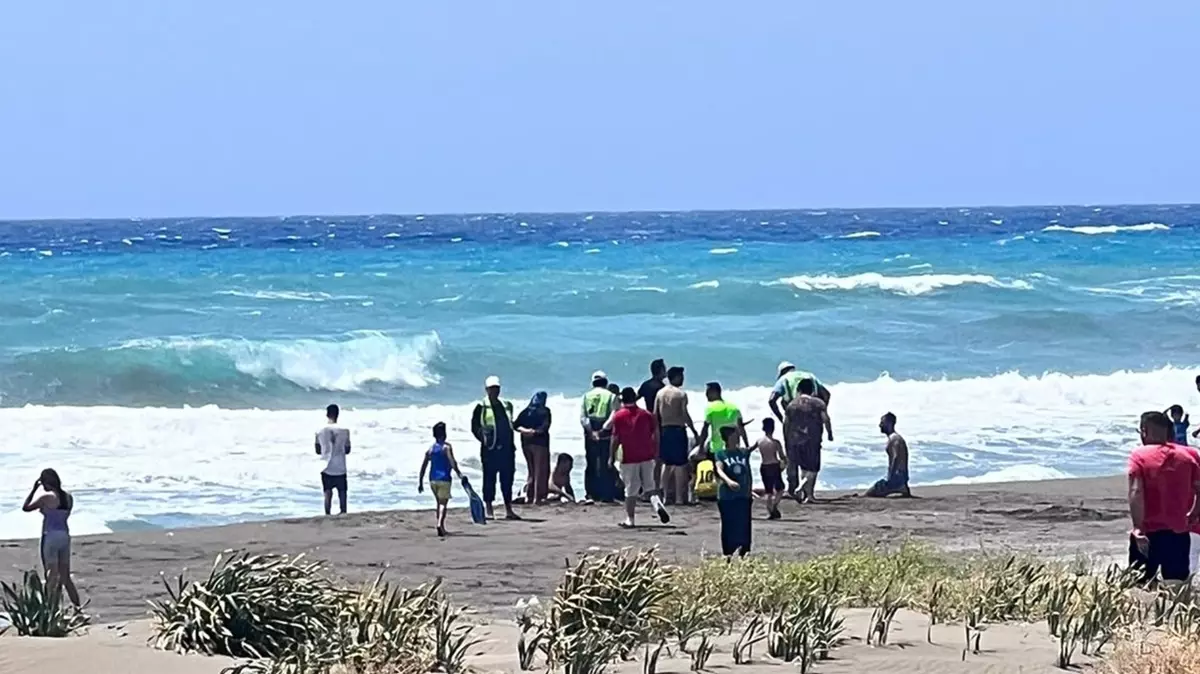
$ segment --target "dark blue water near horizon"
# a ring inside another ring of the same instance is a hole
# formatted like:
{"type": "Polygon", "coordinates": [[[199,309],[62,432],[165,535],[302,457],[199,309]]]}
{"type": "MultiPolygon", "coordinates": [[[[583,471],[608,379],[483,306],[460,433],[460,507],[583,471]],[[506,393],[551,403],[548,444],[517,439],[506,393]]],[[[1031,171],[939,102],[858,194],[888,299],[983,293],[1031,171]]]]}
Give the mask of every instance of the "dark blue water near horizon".
{"type": "MultiPolygon", "coordinates": [[[[396,395],[430,403],[456,391],[473,392],[480,373],[528,362],[530,333],[555,340],[535,353],[549,380],[524,384],[568,391],[593,368],[575,357],[595,348],[639,370],[662,340],[683,342],[676,348],[716,362],[716,372],[736,385],[757,381],[777,357],[757,347],[754,317],[775,323],[775,332],[806,325],[809,356],[838,379],[873,378],[883,371],[907,378],[980,375],[1017,369],[1032,373],[1162,365],[1171,359],[1144,353],[1125,326],[1143,311],[1192,303],[1192,286],[1180,278],[1138,292],[1138,265],[1186,273],[1195,258],[1200,209],[1189,206],[973,208],[681,213],[240,218],[0,222],[0,271],[11,291],[0,303],[0,406],[31,403],[204,404],[269,407],[316,403],[330,389],[366,403],[392,404],[396,395]],[[1120,360],[1090,364],[1054,348],[1008,360],[990,354],[1019,336],[1075,340],[1083,348],[1100,336],[1120,360]],[[897,336],[926,344],[919,359],[889,351],[897,336]],[[857,357],[831,359],[834,348],[857,357]],[[948,309],[954,322],[936,324],[948,309]]],[[[1164,335],[1162,350],[1185,349],[1188,338],[1164,335]]]]}

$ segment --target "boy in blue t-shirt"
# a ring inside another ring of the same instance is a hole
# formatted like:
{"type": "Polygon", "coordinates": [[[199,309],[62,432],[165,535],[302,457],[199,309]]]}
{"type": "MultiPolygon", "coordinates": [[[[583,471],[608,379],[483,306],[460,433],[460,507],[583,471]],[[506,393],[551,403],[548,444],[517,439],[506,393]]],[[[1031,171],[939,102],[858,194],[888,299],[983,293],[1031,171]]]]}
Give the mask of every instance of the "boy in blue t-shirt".
{"type": "Polygon", "coordinates": [[[1189,417],[1185,414],[1181,405],[1176,404],[1167,409],[1167,413],[1173,424],[1174,440],[1175,444],[1187,446],[1188,442],[1187,432],[1189,428],[1189,417]]]}
{"type": "Polygon", "coordinates": [[[427,451],[420,470],[418,492],[423,494],[426,471],[429,470],[430,486],[436,501],[436,520],[437,536],[442,537],[446,536],[445,521],[451,493],[451,473],[456,474],[460,480],[462,476],[455,458],[451,444],[446,441],[446,428],[444,423],[438,422],[432,430],[435,441],[427,451]]]}
{"type": "Polygon", "coordinates": [[[740,445],[742,430],[737,426],[726,426],[719,430],[725,447],[715,453],[715,470],[720,481],[717,495],[721,526],[722,553],[730,560],[734,554],[744,557],[751,549],[752,474],[749,459],[750,453],[740,445]]]}

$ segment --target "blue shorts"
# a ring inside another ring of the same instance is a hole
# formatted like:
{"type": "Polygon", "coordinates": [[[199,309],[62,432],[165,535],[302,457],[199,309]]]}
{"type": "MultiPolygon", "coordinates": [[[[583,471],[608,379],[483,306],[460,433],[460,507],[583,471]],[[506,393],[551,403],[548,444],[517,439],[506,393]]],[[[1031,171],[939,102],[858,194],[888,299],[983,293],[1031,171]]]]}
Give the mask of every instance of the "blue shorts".
{"type": "Polygon", "coordinates": [[[871,491],[878,495],[884,496],[894,494],[903,493],[908,487],[908,474],[904,471],[897,471],[889,474],[887,477],[876,482],[871,491]]]}
{"type": "Polygon", "coordinates": [[[678,426],[664,426],[661,430],[659,448],[659,457],[664,465],[673,466],[684,466],[689,464],[689,440],[686,428],[678,426]]]}

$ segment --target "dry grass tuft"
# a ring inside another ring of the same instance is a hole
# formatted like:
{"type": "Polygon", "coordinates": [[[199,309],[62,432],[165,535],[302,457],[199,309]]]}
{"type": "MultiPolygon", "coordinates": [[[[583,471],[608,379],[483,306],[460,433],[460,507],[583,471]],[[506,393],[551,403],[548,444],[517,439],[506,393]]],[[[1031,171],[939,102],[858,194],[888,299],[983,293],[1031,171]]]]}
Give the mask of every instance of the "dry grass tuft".
{"type": "Polygon", "coordinates": [[[1106,674],[1188,674],[1200,671],[1200,643],[1187,637],[1163,632],[1137,632],[1125,636],[1117,641],[1115,647],[1105,660],[1100,670],[1106,674]]]}

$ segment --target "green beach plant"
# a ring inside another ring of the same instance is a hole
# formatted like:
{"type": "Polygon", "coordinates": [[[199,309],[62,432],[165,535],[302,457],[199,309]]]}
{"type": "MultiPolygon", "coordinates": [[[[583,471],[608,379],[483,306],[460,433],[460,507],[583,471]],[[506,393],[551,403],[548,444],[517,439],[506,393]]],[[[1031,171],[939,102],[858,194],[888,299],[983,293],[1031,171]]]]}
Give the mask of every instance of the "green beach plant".
{"type": "Polygon", "coordinates": [[[691,670],[696,672],[703,671],[706,667],[708,661],[714,650],[714,645],[706,634],[701,639],[695,650],[690,654],[691,658],[691,670]]]}
{"type": "Polygon", "coordinates": [[[643,674],[656,674],[658,664],[661,654],[666,646],[666,639],[661,639],[652,650],[649,643],[646,644],[643,659],[643,674]]]}
{"type": "Polygon", "coordinates": [[[218,556],[207,578],[189,583],[182,574],[172,583],[162,579],[167,592],[166,600],[149,602],[157,631],[151,643],[157,648],[179,652],[194,652],[243,658],[261,658],[278,656],[334,629],[342,598],[334,586],[320,574],[322,564],[284,555],[252,555],[242,552],[227,551],[218,556]]]}
{"type": "Polygon", "coordinates": [[[19,583],[0,583],[0,607],[7,616],[9,625],[0,629],[0,635],[11,629],[19,636],[46,637],[65,637],[71,635],[90,624],[90,616],[75,607],[64,607],[61,598],[61,591],[53,588],[44,581],[42,574],[33,570],[25,570],[19,583]]]}
{"type": "Polygon", "coordinates": [[[762,614],[754,614],[746,624],[740,635],[733,645],[733,657],[735,664],[745,664],[751,661],[754,646],[765,639],[767,635],[762,614]]]}

